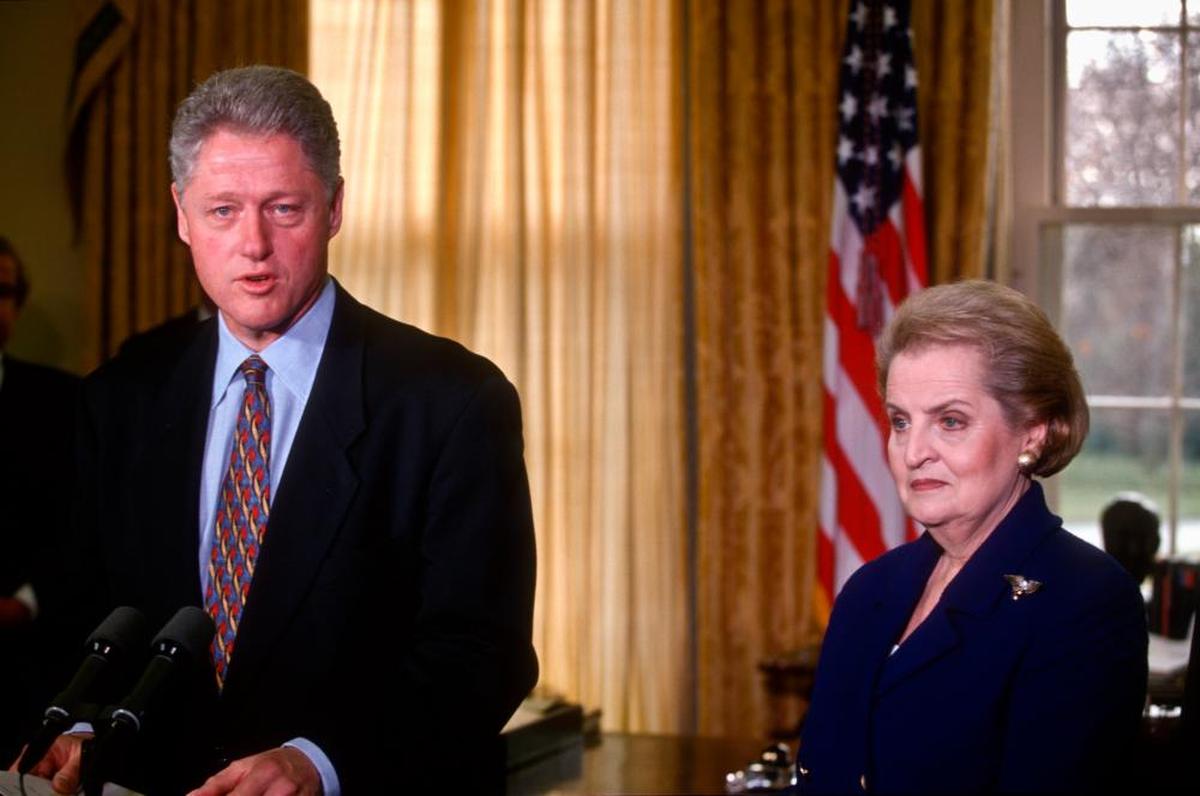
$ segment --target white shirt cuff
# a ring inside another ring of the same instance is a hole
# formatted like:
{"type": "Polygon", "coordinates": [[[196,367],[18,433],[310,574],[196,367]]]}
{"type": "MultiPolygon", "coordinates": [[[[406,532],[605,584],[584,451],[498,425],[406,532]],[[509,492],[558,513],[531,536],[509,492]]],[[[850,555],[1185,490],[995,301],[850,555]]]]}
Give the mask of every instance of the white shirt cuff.
{"type": "Polygon", "coordinates": [[[31,619],[36,619],[38,612],[38,603],[35,591],[31,583],[25,583],[13,594],[13,598],[25,605],[28,609],[31,615],[31,619]]]}
{"type": "Polygon", "coordinates": [[[340,796],[340,784],[335,770],[330,760],[317,745],[305,738],[296,738],[283,744],[284,747],[294,748],[303,753],[313,764],[317,770],[321,779],[324,796],[340,796]]]}

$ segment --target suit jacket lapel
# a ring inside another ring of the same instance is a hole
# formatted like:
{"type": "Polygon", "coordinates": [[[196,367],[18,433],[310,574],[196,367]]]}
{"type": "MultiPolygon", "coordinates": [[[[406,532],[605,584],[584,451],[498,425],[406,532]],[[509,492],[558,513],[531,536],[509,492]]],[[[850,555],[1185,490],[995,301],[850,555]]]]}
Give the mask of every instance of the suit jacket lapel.
{"type": "Polygon", "coordinates": [[[884,664],[876,689],[877,694],[883,694],[945,655],[960,644],[960,636],[944,604],[939,604],[934,610],[884,664]]]}
{"type": "Polygon", "coordinates": [[[230,699],[253,682],[254,674],[309,590],[330,545],[336,536],[359,483],[346,452],[364,430],[363,391],[364,323],[361,307],[339,287],[330,330],[314,384],[272,504],[269,522],[225,685],[225,697],[230,699]]]}
{"type": "Polygon", "coordinates": [[[210,321],[209,328],[198,334],[171,369],[160,398],[152,409],[148,447],[140,468],[157,486],[147,491],[145,520],[140,526],[146,559],[153,564],[145,568],[145,577],[152,582],[145,592],[160,600],[160,610],[168,616],[183,605],[202,605],[198,565],[198,516],[200,477],[207,426],[216,349],[216,326],[210,321]]]}
{"type": "Polygon", "coordinates": [[[933,611],[886,663],[877,685],[877,693],[884,693],[952,651],[961,643],[963,618],[970,616],[981,616],[995,610],[1004,596],[1010,593],[1004,574],[1020,574],[1021,565],[1044,536],[1059,525],[1060,521],[1046,509],[1041,486],[1035,482],[950,583],[933,611]]]}
{"type": "MultiPolygon", "coordinates": [[[[895,656],[889,657],[890,650],[900,638],[923,592],[926,583],[942,551],[936,541],[926,532],[913,545],[914,559],[896,570],[883,591],[877,606],[876,630],[872,634],[879,648],[872,651],[875,660],[882,661],[876,688],[881,689],[892,682],[896,664],[895,656]]],[[[921,658],[926,660],[929,655],[936,655],[947,640],[930,638],[931,646],[923,650],[921,658]]],[[[922,631],[918,630],[904,643],[907,648],[922,631]]],[[[922,626],[929,624],[928,619],[922,626]]]]}

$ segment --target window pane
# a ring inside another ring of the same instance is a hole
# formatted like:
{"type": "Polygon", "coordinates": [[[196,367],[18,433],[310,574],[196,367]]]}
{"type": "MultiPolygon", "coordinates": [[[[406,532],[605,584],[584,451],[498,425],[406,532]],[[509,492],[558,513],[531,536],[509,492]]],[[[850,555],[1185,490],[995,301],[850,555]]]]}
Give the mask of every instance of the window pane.
{"type": "Polygon", "coordinates": [[[1184,246],[1181,305],[1182,309],[1181,338],[1183,346],[1184,368],[1184,397],[1200,398],[1200,227],[1187,227],[1184,234],[1184,246]]]}
{"type": "Polygon", "coordinates": [[[1102,547],[1097,524],[1100,511],[1118,492],[1135,491],[1143,493],[1158,505],[1163,522],[1163,551],[1167,548],[1166,502],[1169,417],[1167,411],[1123,409],[1092,409],[1091,414],[1091,429],[1082,451],[1059,477],[1059,512],[1068,529],[1102,547]]]}
{"type": "Polygon", "coordinates": [[[1173,34],[1084,31],[1067,34],[1066,158],[1065,175],[1067,204],[1089,206],[1174,204],[1179,151],[1177,130],[1179,109],[1179,37],[1173,34]]]}
{"type": "Polygon", "coordinates": [[[1134,2],[1127,0],[1066,0],[1066,17],[1069,26],[1138,26],[1179,25],[1181,16],[1181,4],[1179,0],[1138,0],[1134,2]]]}
{"type": "MultiPolygon", "coordinates": [[[[1196,137],[1200,136],[1200,34],[1192,33],[1188,38],[1187,70],[1189,99],[1186,141],[1186,178],[1187,201],[1193,204],[1200,203],[1200,140],[1196,137]]],[[[1195,2],[1193,6],[1200,6],[1200,2],[1195,2]]]]}
{"type": "Polygon", "coordinates": [[[1145,396],[1168,396],[1171,384],[1170,349],[1170,316],[1175,227],[1162,226],[1116,226],[1072,225],[1063,230],[1062,301],[1061,329],[1073,353],[1088,394],[1145,396]]]}
{"type": "Polygon", "coordinates": [[[1179,522],[1177,534],[1177,553],[1200,554],[1200,412],[1191,411],[1184,413],[1183,458],[1179,498],[1179,522]]]}

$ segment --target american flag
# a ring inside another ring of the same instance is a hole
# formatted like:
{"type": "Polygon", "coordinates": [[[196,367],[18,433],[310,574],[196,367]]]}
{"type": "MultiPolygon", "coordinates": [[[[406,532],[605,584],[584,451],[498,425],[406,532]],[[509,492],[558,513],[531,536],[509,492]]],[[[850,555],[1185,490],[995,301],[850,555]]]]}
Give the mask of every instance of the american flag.
{"type": "Polygon", "coordinates": [[[887,424],[874,376],[875,340],[897,305],[909,294],[927,285],[924,223],[916,116],[917,75],[913,64],[908,0],[859,0],[851,10],[840,70],[839,129],[824,340],[823,383],[824,442],[818,544],[818,578],[829,604],[849,575],[866,561],[915,536],[915,527],[902,510],[886,461],[887,424]]]}

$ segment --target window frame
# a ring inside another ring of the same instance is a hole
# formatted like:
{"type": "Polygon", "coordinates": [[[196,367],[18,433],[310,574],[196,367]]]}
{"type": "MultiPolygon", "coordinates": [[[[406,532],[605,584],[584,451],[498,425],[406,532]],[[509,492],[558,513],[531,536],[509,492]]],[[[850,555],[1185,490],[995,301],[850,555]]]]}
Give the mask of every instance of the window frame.
{"type": "MultiPolygon", "coordinates": [[[[1175,184],[1175,204],[1146,206],[1078,206],[1065,203],[1066,71],[1066,43],[1069,30],[1085,30],[1181,32],[1180,73],[1186,82],[1188,58],[1200,58],[1200,51],[1189,53],[1188,32],[1200,33],[1200,24],[1188,24],[1187,0],[1181,0],[1180,25],[1168,26],[1098,28],[1092,26],[1068,27],[1065,0],[1014,0],[1010,17],[1009,52],[1021,55],[1007,58],[1009,118],[1007,124],[1009,157],[1007,203],[1011,210],[1008,262],[998,262],[996,277],[1035,298],[1057,328],[1061,328],[1062,257],[1053,247],[1061,245],[1061,230],[1070,225],[1122,226],[1131,224],[1170,227],[1176,229],[1171,294],[1171,381],[1168,395],[1154,397],[1087,394],[1089,408],[1168,411],[1167,504],[1163,508],[1165,554],[1177,555],[1183,468],[1183,443],[1185,422],[1191,412],[1200,413],[1200,398],[1188,398],[1184,393],[1183,284],[1185,227],[1200,226],[1200,203],[1191,206],[1180,201],[1187,196],[1185,179],[1186,147],[1181,147],[1175,184]]],[[[1189,93],[1183,89],[1177,131],[1180,142],[1185,141],[1189,93]]],[[[1059,478],[1050,478],[1045,485],[1051,505],[1058,505],[1059,478]]]]}

